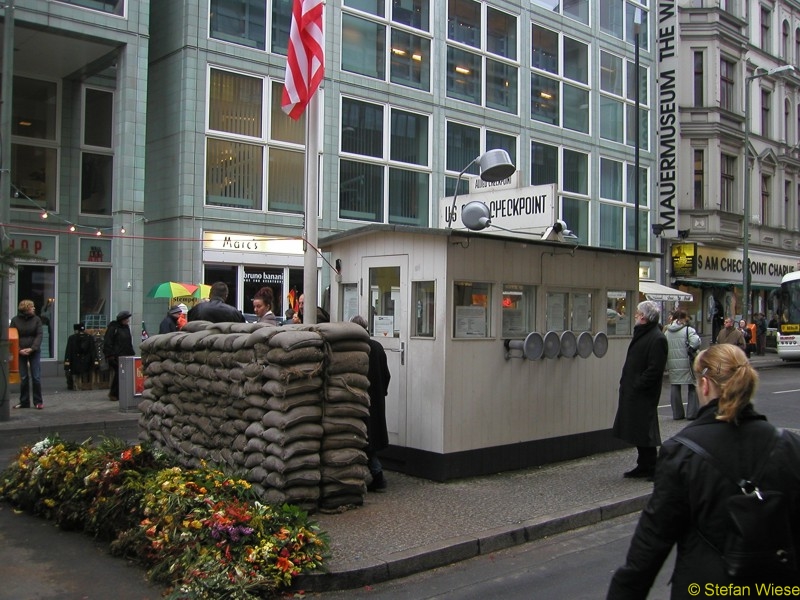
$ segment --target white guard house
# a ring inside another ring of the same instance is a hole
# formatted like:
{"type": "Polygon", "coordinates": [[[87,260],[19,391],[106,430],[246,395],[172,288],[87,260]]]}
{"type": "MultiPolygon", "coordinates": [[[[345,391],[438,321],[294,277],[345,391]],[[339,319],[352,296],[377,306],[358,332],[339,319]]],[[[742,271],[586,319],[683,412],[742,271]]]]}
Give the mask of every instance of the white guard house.
{"type": "MultiPolygon", "coordinates": [[[[358,313],[368,319],[370,335],[386,348],[391,374],[390,392],[387,398],[387,422],[391,445],[380,457],[389,468],[439,481],[551,463],[624,447],[610,432],[616,411],[619,377],[633,329],[632,319],[639,296],[638,260],[654,258],[653,254],[577,246],[573,241],[543,241],[542,233],[522,235],[489,227],[480,232],[466,230],[457,218],[449,229],[374,224],[330,236],[319,242],[341,269],[331,286],[331,320],[347,321],[358,313]]],[[[485,202],[491,209],[492,225],[502,206],[485,202]]],[[[531,189],[512,189],[517,201],[531,189]]],[[[553,223],[552,203],[544,218],[553,223]]]]}

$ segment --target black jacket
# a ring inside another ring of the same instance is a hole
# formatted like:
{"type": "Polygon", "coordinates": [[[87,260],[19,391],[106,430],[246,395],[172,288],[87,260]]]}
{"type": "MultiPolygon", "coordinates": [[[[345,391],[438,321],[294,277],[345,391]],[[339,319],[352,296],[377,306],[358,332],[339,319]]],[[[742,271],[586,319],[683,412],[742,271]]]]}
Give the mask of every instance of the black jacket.
{"type": "Polygon", "coordinates": [[[172,317],[171,315],[167,314],[160,323],[158,333],[161,334],[169,333],[178,331],[177,320],[172,317]]]}
{"type": "Polygon", "coordinates": [[[385,398],[388,393],[388,389],[391,376],[389,371],[387,358],[384,348],[377,340],[369,339],[368,342],[370,347],[368,379],[370,383],[368,390],[370,398],[369,417],[367,421],[369,449],[374,452],[387,448],[389,441],[386,421],[385,398]]]}
{"type": "Polygon", "coordinates": [[[628,349],[620,380],[618,408],[613,428],[614,436],[636,446],[654,447],[661,445],[657,414],[657,410],[668,353],[668,343],[657,322],[635,326],[633,337],[628,349]]]}
{"type": "Polygon", "coordinates": [[[65,368],[69,363],[69,369],[73,375],[81,375],[90,372],[93,364],[94,358],[93,352],[94,348],[94,342],[92,336],[84,332],[80,332],[70,335],[67,341],[65,352],[65,368]]]}
{"type": "Polygon", "coordinates": [[[42,322],[40,318],[34,314],[24,313],[20,312],[10,321],[10,327],[17,329],[19,338],[19,349],[31,348],[35,352],[39,352],[43,335],[42,322]]]}
{"type": "Polygon", "coordinates": [[[132,343],[132,338],[129,326],[121,323],[115,320],[108,325],[104,338],[103,350],[106,358],[115,358],[119,356],[134,356],[135,354],[132,343]]]}
{"type": "Polygon", "coordinates": [[[203,320],[216,323],[225,322],[237,322],[241,323],[245,322],[244,315],[234,307],[228,304],[219,298],[212,298],[207,302],[201,302],[190,309],[187,315],[187,321],[196,321],[203,320]]]}
{"type": "MultiPolygon", "coordinates": [[[[618,569],[613,577],[608,594],[609,599],[644,599],[673,545],[677,544],[677,555],[671,585],[671,598],[697,598],[688,593],[690,583],[700,584],[705,591],[705,584],[729,584],[734,582],[724,571],[720,553],[712,547],[723,548],[728,526],[724,501],[732,495],[740,493],[734,484],[705,459],[678,442],[668,439],[661,448],[655,474],[653,493],[641,516],[629,549],[625,566],[618,569]]],[[[699,410],[698,419],[686,427],[681,434],[697,442],[722,462],[726,470],[745,478],[752,476],[763,456],[763,451],[773,434],[774,427],[749,404],[741,413],[738,426],[715,419],[717,402],[713,401],[699,410]]],[[[761,490],[779,490],[787,494],[793,518],[792,528],[796,547],[800,548],[800,436],[785,431],[758,483],[761,490]]],[[[766,583],[798,583],[798,581],[780,582],[772,579],[766,583]]],[[[738,580],[739,585],[758,583],[738,580]]]]}

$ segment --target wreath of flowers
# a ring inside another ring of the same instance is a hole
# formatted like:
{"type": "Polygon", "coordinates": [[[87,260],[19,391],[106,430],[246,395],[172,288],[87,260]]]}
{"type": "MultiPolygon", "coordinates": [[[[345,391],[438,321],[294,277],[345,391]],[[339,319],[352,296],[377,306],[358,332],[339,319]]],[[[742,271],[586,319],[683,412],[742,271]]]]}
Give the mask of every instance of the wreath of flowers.
{"type": "Polygon", "coordinates": [[[22,448],[15,461],[0,474],[0,498],[25,511],[55,521],[61,528],[83,531],[110,542],[111,553],[137,560],[147,568],[150,579],[170,586],[169,599],[219,599],[242,600],[256,598],[291,585],[296,576],[320,568],[329,548],[327,536],[296,505],[270,506],[257,501],[248,482],[215,468],[187,469],[170,464],[166,456],[142,445],[128,446],[119,440],[107,439],[97,445],[72,443],[50,436],[32,446],[22,448]]]}

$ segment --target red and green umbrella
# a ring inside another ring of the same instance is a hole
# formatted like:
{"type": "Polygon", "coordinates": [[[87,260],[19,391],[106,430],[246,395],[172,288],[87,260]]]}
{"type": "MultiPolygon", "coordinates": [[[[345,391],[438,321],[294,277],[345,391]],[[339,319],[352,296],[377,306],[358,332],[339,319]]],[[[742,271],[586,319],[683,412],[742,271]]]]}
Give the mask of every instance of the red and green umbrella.
{"type": "Polygon", "coordinates": [[[169,281],[157,284],[151,288],[147,295],[149,298],[171,298],[185,296],[191,296],[197,288],[195,285],[169,281]]]}

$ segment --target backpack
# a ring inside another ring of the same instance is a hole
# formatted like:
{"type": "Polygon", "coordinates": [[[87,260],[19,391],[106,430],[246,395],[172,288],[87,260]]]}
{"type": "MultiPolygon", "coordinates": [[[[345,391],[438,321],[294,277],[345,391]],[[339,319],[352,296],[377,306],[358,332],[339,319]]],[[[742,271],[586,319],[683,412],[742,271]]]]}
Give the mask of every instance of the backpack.
{"type": "Polygon", "coordinates": [[[797,552],[794,545],[788,502],[783,492],[762,490],[756,485],[772,455],[784,431],[776,428],[766,451],[753,476],[747,479],[738,479],[729,473],[717,458],[696,442],[680,434],[671,438],[682,444],[707,461],[741,490],[741,494],[734,494],[725,501],[725,507],[730,521],[724,547],[720,550],[700,534],[704,541],[722,555],[722,561],[729,576],[735,578],[747,578],[775,576],[780,577],[797,572],[797,552]]]}
{"type": "Polygon", "coordinates": [[[729,519],[729,525],[724,546],[721,550],[713,545],[700,533],[701,537],[721,555],[726,572],[732,578],[764,578],[769,576],[782,577],[797,572],[797,558],[793,539],[787,497],[780,491],[761,490],[757,483],[766,465],[772,457],[778,442],[783,434],[782,430],[776,429],[762,460],[756,467],[754,475],[747,479],[737,479],[727,471],[719,460],[694,441],[680,434],[671,438],[682,444],[707,461],[741,490],[741,494],[734,494],[724,502],[729,519]]]}

